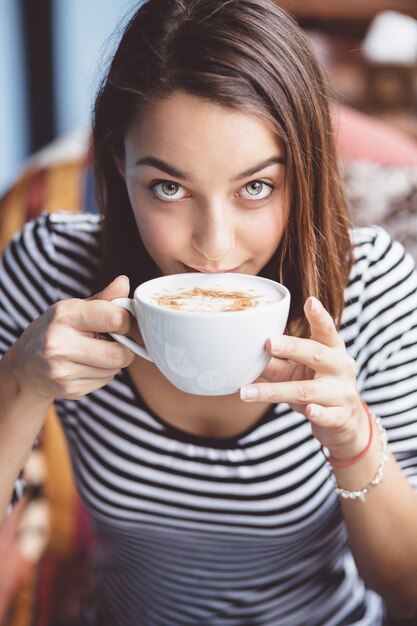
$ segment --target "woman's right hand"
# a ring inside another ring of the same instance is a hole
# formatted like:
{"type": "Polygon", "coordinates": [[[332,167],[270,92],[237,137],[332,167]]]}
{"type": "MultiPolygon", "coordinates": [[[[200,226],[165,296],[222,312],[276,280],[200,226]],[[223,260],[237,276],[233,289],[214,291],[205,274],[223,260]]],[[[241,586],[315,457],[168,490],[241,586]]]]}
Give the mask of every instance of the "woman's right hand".
{"type": "Polygon", "coordinates": [[[131,316],[127,311],[111,303],[110,299],[129,296],[129,280],[124,276],[119,276],[100,293],[87,300],[71,299],[61,301],[53,305],[42,315],[30,324],[5,357],[8,362],[8,374],[15,378],[20,390],[29,392],[32,396],[49,398],[51,402],[57,397],[77,399],[109,383],[121,369],[131,364],[135,356],[129,349],[119,343],[97,338],[98,334],[112,332],[129,335],[131,328],[131,316]]]}

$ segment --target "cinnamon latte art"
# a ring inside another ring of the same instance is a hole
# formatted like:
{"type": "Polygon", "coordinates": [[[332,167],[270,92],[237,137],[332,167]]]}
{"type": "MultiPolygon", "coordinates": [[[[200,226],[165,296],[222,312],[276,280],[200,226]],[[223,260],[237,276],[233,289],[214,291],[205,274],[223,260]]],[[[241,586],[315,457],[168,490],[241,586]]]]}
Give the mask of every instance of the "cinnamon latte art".
{"type": "Polygon", "coordinates": [[[230,312],[243,311],[258,306],[262,296],[254,290],[250,289],[246,291],[238,290],[227,290],[214,287],[208,288],[197,286],[190,288],[184,288],[163,292],[155,293],[153,297],[156,303],[160,306],[166,308],[191,312],[230,312]]]}

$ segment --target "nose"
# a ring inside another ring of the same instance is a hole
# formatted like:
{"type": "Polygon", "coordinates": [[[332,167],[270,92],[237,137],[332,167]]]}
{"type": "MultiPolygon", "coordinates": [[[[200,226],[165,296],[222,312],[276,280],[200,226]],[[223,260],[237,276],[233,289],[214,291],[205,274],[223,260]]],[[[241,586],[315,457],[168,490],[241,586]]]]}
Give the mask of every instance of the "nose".
{"type": "Polygon", "coordinates": [[[226,258],[234,246],[235,236],[233,221],[230,213],[225,205],[220,203],[198,208],[193,232],[192,243],[194,248],[207,259],[211,261],[218,261],[226,258]]]}

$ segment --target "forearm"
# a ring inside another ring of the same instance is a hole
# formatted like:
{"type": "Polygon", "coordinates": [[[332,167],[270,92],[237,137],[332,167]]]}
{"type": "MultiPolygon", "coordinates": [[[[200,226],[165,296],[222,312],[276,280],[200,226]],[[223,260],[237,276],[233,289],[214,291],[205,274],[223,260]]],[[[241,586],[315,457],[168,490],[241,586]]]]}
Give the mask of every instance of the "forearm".
{"type": "MultiPolygon", "coordinates": [[[[392,612],[408,616],[417,614],[417,545],[415,540],[417,524],[417,495],[404,476],[393,456],[390,454],[384,473],[382,482],[367,493],[365,502],[340,499],[349,537],[350,546],[359,570],[367,585],[377,591],[386,601],[392,612]]],[[[374,477],[380,463],[382,446],[380,434],[376,432],[371,448],[364,458],[353,466],[342,468],[335,468],[337,483],[345,489],[354,491],[363,488],[374,477]]]]}
{"type": "Polygon", "coordinates": [[[13,374],[10,357],[6,355],[0,362],[0,494],[0,525],[4,517],[16,479],[30,453],[33,443],[41,428],[52,401],[50,398],[38,396],[21,386],[13,374]]]}

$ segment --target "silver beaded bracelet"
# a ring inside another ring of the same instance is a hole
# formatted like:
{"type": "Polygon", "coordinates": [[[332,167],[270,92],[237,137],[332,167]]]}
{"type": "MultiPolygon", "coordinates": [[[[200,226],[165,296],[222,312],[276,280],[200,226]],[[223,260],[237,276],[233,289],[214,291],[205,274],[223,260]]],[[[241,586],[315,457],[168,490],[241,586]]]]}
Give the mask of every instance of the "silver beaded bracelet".
{"type": "Polygon", "coordinates": [[[381,436],[382,445],[380,462],[374,478],[362,489],[355,491],[349,491],[338,486],[334,472],[332,467],[330,467],[330,474],[336,485],[336,489],[335,487],[336,494],[345,499],[354,500],[358,499],[365,503],[366,494],[374,487],[380,484],[383,478],[385,467],[388,461],[388,439],[386,431],[383,426],[380,418],[374,416],[375,422],[378,430],[381,436]]]}

